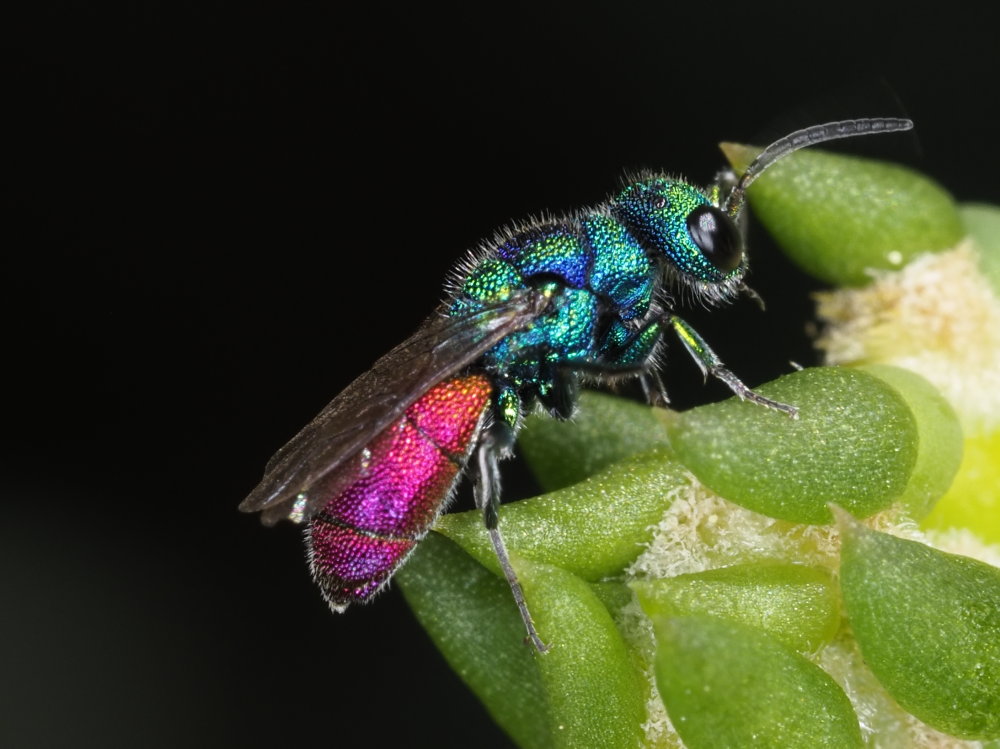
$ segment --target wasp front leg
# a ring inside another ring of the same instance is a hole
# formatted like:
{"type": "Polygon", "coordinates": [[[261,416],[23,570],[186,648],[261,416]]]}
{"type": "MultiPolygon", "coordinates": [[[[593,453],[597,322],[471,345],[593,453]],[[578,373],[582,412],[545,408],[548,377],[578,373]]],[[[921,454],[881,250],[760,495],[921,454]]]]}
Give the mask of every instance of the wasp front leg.
{"type": "Polygon", "coordinates": [[[733,373],[725,367],[720,359],[699,334],[686,322],[675,315],[669,315],[668,321],[675,331],[706,377],[710,375],[720,380],[728,386],[737,397],[786,414],[794,419],[798,417],[798,411],[796,407],[778,402],[757,393],[747,386],[733,373]]]}

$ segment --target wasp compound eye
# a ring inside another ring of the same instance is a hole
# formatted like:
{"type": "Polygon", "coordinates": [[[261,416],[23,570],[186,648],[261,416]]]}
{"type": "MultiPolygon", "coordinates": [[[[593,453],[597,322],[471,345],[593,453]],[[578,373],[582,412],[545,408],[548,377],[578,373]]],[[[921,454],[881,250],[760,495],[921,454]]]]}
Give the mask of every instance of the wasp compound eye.
{"type": "Polygon", "coordinates": [[[721,210],[713,206],[704,205],[695,209],[688,215],[687,224],[690,235],[707,259],[720,271],[726,272],[736,269],[742,260],[742,242],[738,231],[730,218],[721,210]]]}

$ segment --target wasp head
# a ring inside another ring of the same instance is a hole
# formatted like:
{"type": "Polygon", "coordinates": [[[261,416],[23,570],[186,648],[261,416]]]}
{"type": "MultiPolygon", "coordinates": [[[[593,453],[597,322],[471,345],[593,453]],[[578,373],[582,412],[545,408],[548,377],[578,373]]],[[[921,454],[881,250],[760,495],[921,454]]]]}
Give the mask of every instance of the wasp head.
{"type": "Polygon", "coordinates": [[[713,291],[722,293],[738,286],[747,268],[747,259],[742,235],[731,217],[699,189],[683,181],[661,177],[651,177],[628,184],[611,202],[611,211],[642,244],[652,257],[662,259],[671,275],[679,275],[682,283],[714,296],[713,291]]]}

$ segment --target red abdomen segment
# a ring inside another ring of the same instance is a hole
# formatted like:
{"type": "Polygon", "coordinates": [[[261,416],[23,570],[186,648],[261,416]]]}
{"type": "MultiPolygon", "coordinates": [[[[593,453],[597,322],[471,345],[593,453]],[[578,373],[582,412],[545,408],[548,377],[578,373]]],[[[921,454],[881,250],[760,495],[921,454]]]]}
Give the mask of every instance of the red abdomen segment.
{"type": "Polygon", "coordinates": [[[353,483],[329,501],[307,526],[308,556],[312,574],[331,607],[340,612],[352,602],[367,600],[378,592],[429,529],[455,485],[476,438],[493,389],[482,374],[445,379],[412,404],[401,418],[387,428],[367,446],[365,455],[372,456],[353,483]]]}

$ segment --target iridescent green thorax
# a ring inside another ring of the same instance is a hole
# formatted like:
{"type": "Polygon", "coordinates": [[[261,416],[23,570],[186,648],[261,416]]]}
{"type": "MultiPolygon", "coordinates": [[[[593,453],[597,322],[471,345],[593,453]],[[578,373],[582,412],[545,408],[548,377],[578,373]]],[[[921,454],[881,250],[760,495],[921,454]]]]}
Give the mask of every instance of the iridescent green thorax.
{"type": "Polygon", "coordinates": [[[475,311],[484,305],[507,301],[514,290],[525,288],[525,279],[510,263],[492,256],[480,262],[466,274],[461,283],[460,292],[454,300],[449,313],[454,315],[475,311]]]}
{"type": "MultiPolygon", "coordinates": [[[[456,291],[449,311],[453,316],[473,313],[487,305],[505,302],[515,291],[534,287],[552,296],[549,312],[526,329],[507,336],[484,355],[481,363],[493,376],[498,389],[513,388],[523,399],[546,398],[560,389],[558,383],[565,369],[615,370],[623,365],[632,370],[643,366],[655,345],[655,335],[645,335],[639,348],[635,347],[636,332],[632,323],[645,317],[650,311],[659,270],[635,237],[608,212],[601,209],[574,219],[533,224],[505,234],[455,282],[456,291]]],[[[516,410],[506,401],[498,420],[510,423],[516,410]]]]}
{"type": "Polygon", "coordinates": [[[588,215],[580,222],[587,241],[595,250],[588,283],[595,292],[612,300],[619,311],[620,320],[637,319],[648,312],[654,282],[655,266],[639,243],[620,222],[608,215],[588,215]]]}
{"type": "MultiPolygon", "coordinates": [[[[729,301],[739,287],[745,264],[741,237],[729,218],[717,207],[718,191],[707,193],[680,180],[654,176],[632,183],[606,204],[565,219],[531,223],[502,233],[483,254],[467,263],[453,283],[455,291],[448,314],[457,316],[475,313],[489,305],[503,304],[517,292],[527,289],[543,290],[551,299],[547,312],[524,329],[508,335],[484,354],[480,365],[491,375],[498,392],[515,392],[521,400],[539,399],[557,414],[569,407],[557,394],[571,391],[576,372],[635,373],[648,369],[668,317],[655,303],[657,293],[667,282],[707,302],[729,301]]],[[[495,406],[497,420],[511,425],[516,410],[507,402],[495,406]]]]}

